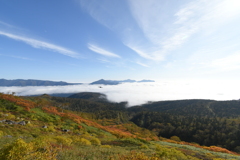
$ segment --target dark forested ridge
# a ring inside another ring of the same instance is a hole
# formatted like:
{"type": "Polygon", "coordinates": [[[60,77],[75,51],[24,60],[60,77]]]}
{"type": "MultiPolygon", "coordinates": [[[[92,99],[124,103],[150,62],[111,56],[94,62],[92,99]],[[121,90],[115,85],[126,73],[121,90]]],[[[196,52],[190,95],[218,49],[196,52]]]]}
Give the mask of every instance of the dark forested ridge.
{"type": "Polygon", "coordinates": [[[130,120],[139,126],[146,128],[155,132],[160,136],[168,138],[172,136],[178,136],[181,140],[189,142],[195,142],[204,145],[208,146],[215,145],[230,149],[239,152],[240,146],[240,101],[236,100],[228,101],[199,100],[183,100],[179,101],[170,101],[156,102],[143,105],[128,109],[135,112],[140,111],[130,120]]]}
{"type": "Polygon", "coordinates": [[[204,100],[178,100],[174,101],[168,101],[150,102],[141,106],[137,106],[129,108],[130,111],[134,111],[138,112],[142,111],[157,112],[162,112],[179,115],[184,115],[184,116],[188,115],[205,116],[229,117],[236,117],[240,116],[240,101],[238,100],[224,101],[204,100]]]}
{"type": "MultiPolygon", "coordinates": [[[[121,122],[127,121],[129,120],[126,107],[127,103],[127,102],[116,103],[110,102],[106,100],[99,100],[99,96],[104,96],[105,98],[105,95],[98,93],[86,92],[82,92],[84,93],[73,94],[72,96],[68,97],[56,97],[48,95],[43,95],[38,97],[43,98],[50,102],[55,106],[57,106],[64,109],[68,109],[74,111],[84,112],[89,113],[93,113],[94,117],[97,119],[104,119],[102,118],[112,119],[119,118],[121,122]]],[[[32,98],[34,97],[30,97],[28,98],[32,98]]]]}
{"type": "Polygon", "coordinates": [[[97,102],[104,102],[108,101],[107,98],[107,96],[105,94],[93,92],[83,92],[79,93],[73,94],[67,97],[70,98],[84,99],[97,102]]]}
{"type": "Polygon", "coordinates": [[[169,138],[173,136],[177,136],[182,140],[188,142],[194,142],[201,145],[210,146],[214,145],[226,148],[240,153],[240,100],[225,101],[203,100],[184,100],[170,101],[150,102],[144,105],[127,108],[127,102],[118,103],[114,103],[107,101],[99,101],[99,97],[107,98],[102,94],[88,92],[90,93],[80,93],[69,96],[73,98],[59,97],[55,97],[44,95],[45,99],[46,98],[60,108],[69,109],[75,111],[85,112],[91,114],[96,119],[114,119],[118,121],[118,123],[123,123],[131,121],[138,125],[154,132],[160,137],[169,138]]]}

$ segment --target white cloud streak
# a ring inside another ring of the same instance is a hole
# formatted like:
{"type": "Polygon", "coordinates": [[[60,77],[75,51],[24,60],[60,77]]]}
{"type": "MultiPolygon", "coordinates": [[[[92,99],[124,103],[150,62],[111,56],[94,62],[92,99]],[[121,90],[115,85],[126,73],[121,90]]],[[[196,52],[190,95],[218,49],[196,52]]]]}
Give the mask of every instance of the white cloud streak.
{"type": "Polygon", "coordinates": [[[33,59],[25,57],[12,55],[8,55],[0,54],[0,56],[3,56],[15,58],[25,60],[33,60],[33,59]]]}
{"type": "Polygon", "coordinates": [[[42,41],[30,38],[17,35],[16,35],[9,33],[0,31],[0,35],[7,37],[11,39],[18,40],[16,41],[21,41],[35,48],[43,49],[47,49],[52,51],[57,52],[64,55],[74,58],[79,58],[79,54],[75,52],[60,46],[49,43],[42,41]]]}
{"type": "Polygon", "coordinates": [[[92,44],[88,44],[88,48],[94,52],[95,52],[104,56],[118,58],[122,58],[120,56],[112,52],[106,50],[97,46],[92,44]]]}
{"type": "MultiPolygon", "coordinates": [[[[189,51],[196,52],[197,48],[192,48],[194,45],[200,47],[200,43],[204,43],[203,39],[207,40],[212,39],[221,39],[223,42],[226,35],[221,35],[221,30],[226,32],[230,28],[223,29],[225,24],[226,26],[230,22],[236,24],[240,15],[240,0],[213,0],[209,1],[205,0],[198,0],[194,1],[188,0],[179,2],[152,0],[126,0],[127,3],[121,3],[121,7],[115,7],[121,2],[117,1],[112,2],[105,0],[101,1],[93,0],[86,1],[82,0],[78,0],[81,2],[81,6],[98,22],[118,34],[124,44],[136,53],[142,58],[154,61],[166,61],[174,56],[177,52],[179,57],[178,48],[182,52],[188,51],[184,55],[185,56],[189,56],[190,52],[189,51]],[[128,6],[122,10],[122,6],[127,4],[128,6]],[[216,34],[218,31],[220,34],[216,34]]],[[[210,44],[206,44],[205,48],[213,48],[210,44]]],[[[213,56],[219,57],[217,54],[213,56]]]]}
{"type": "Polygon", "coordinates": [[[130,48],[137,52],[141,56],[145,58],[153,60],[160,61],[164,60],[167,55],[173,50],[183,45],[192,35],[198,31],[199,26],[195,25],[196,21],[192,23],[192,17],[196,18],[195,12],[201,10],[201,7],[196,7],[198,2],[188,4],[187,6],[182,8],[173,14],[166,10],[164,7],[168,8],[167,5],[169,4],[159,4],[159,0],[143,1],[139,1],[137,2],[133,0],[129,0],[129,4],[133,15],[139,26],[142,30],[144,34],[148,41],[144,41],[140,43],[136,43],[128,40],[125,44],[130,48]],[[174,15],[178,18],[174,21],[170,21],[167,19],[174,19],[174,15]],[[146,43],[149,45],[144,45],[141,43],[146,43]],[[164,34],[163,29],[165,32],[164,34]]]}
{"type": "Polygon", "coordinates": [[[133,15],[139,26],[142,30],[145,36],[150,41],[145,41],[136,43],[136,41],[126,41],[125,44],[130,48],[137,52],[141,56],[148,59],[160,61],[174,50],[182,46],[195,34],[199,32],[207,32],[213,28],[215,29],[222,24],[227,22],[234,17],[239,16],[240,10],[240,2],[237,0],[214,0],[210,2],[205,0],[191,1],[187,4],[181,7],[173,14],[169,11],[167,11],[164,7],[169,9],[169,5],[167,8],[167,2],[164,4],[162,4],[157,0],[144,1],[144,0],[137,1],[133,0],[129,0],[129,4],[133,15]],[[167,19],[175,19],[176,20],[171,21],[167,19]],[[161,32],[165,30],[165,33],[161,32]],[[149,45],[143,45],[147,43],[149,45]]]}
{"type": "Polygon", "coordinates": [[[140,62],[135,62],[138,64],[144,67],[151,67],[145,64],[140,62]]]}
{"type": "Polygon", "coordinates": [[[0,25],[3,25],[10,28],[16,28],[16,27],[5,22],[1,21],[0,20],[0,25]]]}

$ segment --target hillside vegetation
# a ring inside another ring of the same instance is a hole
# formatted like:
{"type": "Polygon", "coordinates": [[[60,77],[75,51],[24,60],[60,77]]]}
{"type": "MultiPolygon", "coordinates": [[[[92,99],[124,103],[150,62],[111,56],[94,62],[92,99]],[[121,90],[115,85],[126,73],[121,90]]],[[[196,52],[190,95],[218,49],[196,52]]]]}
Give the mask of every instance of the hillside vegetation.
{"type": "Polygon", "coordinates": [[[201,159],[210,160],[233,159],[240,159],[239,154],[217,146],[201,146],[195,143],[189,143],[181,141],[179,137],[175,136],[171,136],[169,140],[159,136],[159,132],[155,130],[151,131],[138,126],[129,120],[137,120],[140,114],[146,114],[140,110],[139,114],[124,107],[126,103],[95,102],[86,99],[53,97],[46,95],[35,97],[19,97],[9,94],[0,94],[0,160],[31,160],[35,159],[44,160],[52,160],[56,159],[63,160],[67,159],[76,160],[90,159],[101,160],[109,159],[116,160],[168,160],[196,160],[201,159]]]}
{"type": "Polygon", "coordinates": [[[177,136],[182,140],[188,142],[193,142],[201,145],[208,146],[216,145],[215,146],[223,147],[236,152],[240,152],[240,116],[240,100],[224,101],[202,100],[186,100],[170,101],[150,102],[141,106],[137,106],[126,108],[127,102],[117,103],[111,103],[107,101],[104,101],[96,96],[103,97],[103,94],[89,93],[83,93],[69,96],[74,98],[53,97],[49,96],[48,99],[55,102],[68,103],[67,108],[74,111],[78,111],[88,113],[94,113],[92,118],[100,120],[101,119],[115,119],[116,122],[120,124],[130,121],[141,127],[151,130],[159,137],[169,138],[173,136],[177,136]]]}
{"type": "Polygon", "coordinates": [[[208,146],[215,145],[226,148],[233,151],[240,152],[240,100],[224,101],[200,100],[183,100],[179,101],[172,101],[156,102],[147,104],[140,107],[134,107],[129,109],[132,111],[138,111],[136,115],[130,120],[139,126],[146,128],[153,131],[158,135],[166,138],[170,138],[172,136],[178,136],[181,140],[189,142],[194,142],[203,145],[208,146]]]}

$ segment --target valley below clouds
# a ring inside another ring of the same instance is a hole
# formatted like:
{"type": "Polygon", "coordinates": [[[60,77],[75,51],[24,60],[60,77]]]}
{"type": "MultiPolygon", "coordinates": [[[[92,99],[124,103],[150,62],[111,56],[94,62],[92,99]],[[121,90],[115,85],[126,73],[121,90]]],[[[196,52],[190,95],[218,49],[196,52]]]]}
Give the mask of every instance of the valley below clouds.
{"type": "Polygon", "coordinates": [[[152,101],[176,100],[189,99],[201,99],[224,100],[235,100],[240,99],[240,87],[237,81],[223,81],[225,80],[218,81],[214,81],[194,80],[188,81],[184,80],[180,81],[162,81],[146,83],[124,83],[117,85],[93,85],[85,84],[79,85],[57,86],[38,86],[16,87],[0,87],[0,92],[5,93],[10,93],[15,92],[19,96],[25,96],[46,94],[67,93],[92,92],[97,92],[102,93],[106,95],[109,101],[116,102],[120,102],[127,101],[129,106],[140,105],[152,101]]]}

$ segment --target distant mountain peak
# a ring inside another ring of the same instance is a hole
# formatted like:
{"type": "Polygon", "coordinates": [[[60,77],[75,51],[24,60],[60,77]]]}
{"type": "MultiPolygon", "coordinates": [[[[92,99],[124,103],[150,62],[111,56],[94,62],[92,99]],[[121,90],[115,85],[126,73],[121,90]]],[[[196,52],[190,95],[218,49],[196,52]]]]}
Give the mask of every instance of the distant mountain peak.
{"type": "Polygon", "coordinates": [[[93,83],[89,83],[92,85],[94,84],[98,84],[111,85],[116,85],[120,83],[118,81],[114,81],[101,79],[100,80],[92,82],[93,83]]]}
{"type": "Polygon", "coordinates": [[[147,80],[143,79],[145,80],[137,81],[140,82],[156,82],[153,80],[147,80]]]}
{"type": "Polygon", "coordinates": [[[92,82],[91,84],[90,82],[91,85],[96,84],[111,85],[117,85],[123,83],[127,83],[142,82],[156,82],[153,80],[144,80],[138,81],[129,79],[123,80],[108,80],[100,79],[100,80],[92,82]]]}

